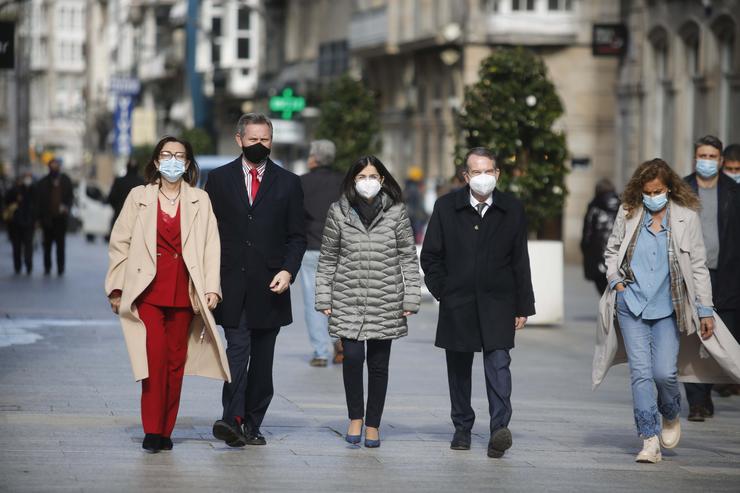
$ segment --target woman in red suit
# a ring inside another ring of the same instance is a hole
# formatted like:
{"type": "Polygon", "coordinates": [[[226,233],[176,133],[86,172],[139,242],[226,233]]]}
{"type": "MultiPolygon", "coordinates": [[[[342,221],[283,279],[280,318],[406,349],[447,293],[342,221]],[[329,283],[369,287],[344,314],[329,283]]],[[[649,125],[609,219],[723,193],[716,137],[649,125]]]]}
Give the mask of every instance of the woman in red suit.
{"type": "Polygon", "coordinates": [[[132,190],[113,229],[110,248],[111,261],[106,288],[114,312],[120,313],[135,373],[144,356],[146,365],[142,382],[141,412],[145,436],[142,447],[150,452],[172,449],[171,436],[177,417],[183,378],[191,351],[197,351],[190,373],[214,376],[207,360],[208,352],[217,367],[215,377],[228,380],[228,366],[210,314],[220,299],[220,245],[215,221],[207,194],[193,187],[197,180],[198,170],[190,144],[168,136],[158,144],[146,171],[148,184],[132,190]],[[216,351],[203,351],[202,345],[209,331],[208,343],[215,341],[216,351]],[[139,330],[144,325],[144,355],[140,352],[141,343],[139,330]]]}

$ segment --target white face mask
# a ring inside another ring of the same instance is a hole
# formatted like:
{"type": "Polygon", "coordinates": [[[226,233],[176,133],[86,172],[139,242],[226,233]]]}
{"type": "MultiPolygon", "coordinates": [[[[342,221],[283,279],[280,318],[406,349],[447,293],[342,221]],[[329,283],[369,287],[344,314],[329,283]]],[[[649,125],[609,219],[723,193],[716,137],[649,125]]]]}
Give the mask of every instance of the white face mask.
{"type": "Polygon", "coordinates": [[[495,188],[497,179],[495,175],[493,175],[482,173],[482,174],[471,177],[469,181],[470,188],[476,193],[482,196],[487,196],[491,194],[495,188]]]}
{"type": "Polygon", "coordinates": [[[373,198],[380,192],[381,188],[381,184],[378,180],[374,179],[362,179],[357,181],[355,185],[356,191],[364,198],[368,200],[373,198]]]}

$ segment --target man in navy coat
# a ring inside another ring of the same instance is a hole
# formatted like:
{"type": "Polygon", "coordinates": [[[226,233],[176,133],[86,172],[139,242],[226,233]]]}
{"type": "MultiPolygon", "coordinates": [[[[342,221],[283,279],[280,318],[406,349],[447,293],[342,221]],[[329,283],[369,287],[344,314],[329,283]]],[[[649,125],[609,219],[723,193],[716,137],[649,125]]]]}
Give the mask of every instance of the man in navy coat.
{"type": "Polygon", "coordinates": [[[236,141],[243,154],[233,161],[210,172],[205,189],[209,194],[217,220],[221,243],[221,282],[223,299],[214,314],[217,322],[223,326],[227,342],[227,352],[232,380],[223,387],[223,417],[213,425],[213,435],[230,446],[263,445],[267,442],[259,429],[274,393],[272,375],[275,341],[281,327],[292,323],[289,287],[297,276],[306,247],[302,190],[299,177],[273,163],[268,157],[272,146],[272,122],[262,114],[249,113],[242,116],[237,125],[236,141]]]}
{"type": "Polygon", "coordinates": [[[494,188],[500,173],[493,154],[484,147],[469,150],[465,160],[465,187],[438,199],[428,226],[420,259],[427,287],[440,304],[435,345],[446,350],[447,369],[451,403],[451,417],[456,430],[450,447],[454,450],[470,449],[470,437],[475,417],[471,404],[471,372],[474,353],[482,350],[489,407],[491,436],[488,447],[488,457],[500,458],[512,444],[512,437],[508,427],[512,412],[510,398],[511,394],[510,351],[514,346],[515,330],[523,328],[528,317],[535,313],[527,243],[527,226],[523,206],[514,196],[494,188]]]}

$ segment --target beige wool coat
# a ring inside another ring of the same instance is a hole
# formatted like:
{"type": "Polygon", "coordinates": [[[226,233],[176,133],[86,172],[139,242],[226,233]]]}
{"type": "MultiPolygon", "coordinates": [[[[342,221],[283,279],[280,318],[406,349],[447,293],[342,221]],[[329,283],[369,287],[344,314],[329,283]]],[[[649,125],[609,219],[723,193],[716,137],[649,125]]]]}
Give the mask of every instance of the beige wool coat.
{"type": "MultiPolygon", "coordinates": [[[[678,361],[679,380],[686,382],[727,383],[740,382],[740,346],[715,312],[714,317],[714,335],[707,340],[702,340],[699,334],[700,322],[697,311],[697,303],[707,307],[713,307],[710,278],[706,265],[706,255],[699,215],[694,211],[671,202],[669,227],[671,231],[671,238],[685,285],[686,296],[682,303],[689,326],[687,333],[681,333],[678,361]]],[[[592,381],[594,389],[602,382],[609,368],[616,364],[627,362],[626,352],[615,314],[616,291],[607,287],[599,303],[596,344],[593,361],[592,381]]],[[[605,259],[608,280],[621,279],[625,275],[620,269],[630,241],[640,222],[642,215],[641,206],[628,220],[626,211],[623,205],[619,210],[605,252],[605,259]]]]}
{"type": "MultiPolygon", "coordinates": [[[[197,313],[190,324],[185,374],[230,381],[228,361],[215,321],[207,306],[205,295],[210,292],[220,294],[220,243],[216,220],[207,193],[182,181],[180,203],[182,254],[190,279],[189,289],[192,308],[197,313]]],[[[146,328],[139,316],[135,302],[152,281],[156,273],[156,241],[159,185],[155,183],[132,188],[112,231],[109,246],[109,267],[105,282],[106,296],[118,288],[122,293],[119,315],[135,380],[148,379],[148,369],[146,347],[146,328]]]]}

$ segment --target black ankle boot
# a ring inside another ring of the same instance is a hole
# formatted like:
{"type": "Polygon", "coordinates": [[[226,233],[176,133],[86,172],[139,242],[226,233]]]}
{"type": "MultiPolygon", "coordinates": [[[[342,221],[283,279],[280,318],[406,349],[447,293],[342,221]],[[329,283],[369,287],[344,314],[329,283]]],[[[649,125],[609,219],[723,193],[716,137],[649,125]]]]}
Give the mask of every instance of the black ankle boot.
{"type": "Polygon", "coordinates": [[[173,443],[170,437],[164,437],[164,435],[161,439],[161,450],[163,450],[167,451],[172,450],[173,446],[173,443]]]}
{"type": "Polygon", "coordinates": [[[161,435],[157,434],[146,434],[144,439],[142,443],[142,448],[150,452],[155,453],[159,452],[161,449],[161,441],[162,443],[161,435]]]}

